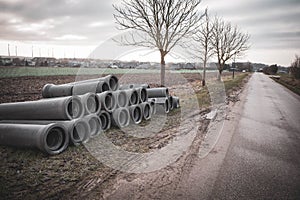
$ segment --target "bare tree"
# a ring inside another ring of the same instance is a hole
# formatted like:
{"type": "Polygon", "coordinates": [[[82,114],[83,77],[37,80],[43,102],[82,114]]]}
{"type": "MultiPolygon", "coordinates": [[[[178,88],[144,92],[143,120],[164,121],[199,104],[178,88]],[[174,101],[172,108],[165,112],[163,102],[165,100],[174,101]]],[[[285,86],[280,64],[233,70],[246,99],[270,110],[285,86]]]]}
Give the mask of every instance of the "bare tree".
{"type": "Polygon", "coordinates": [[[123,0],[121,6],[113,5],[116,12],[114,17],[121,30],[136,30],[131,36],[132,37],[126,38],[121,41],[123,45],[130,45],[154,48],[158,49],[160,53],[161,73],[161,85],[165,85],[165,57],[175,46],[181,42],[183,38],[190,36],[197,27],[201,17],[197,12],[197,6],[200,4],[201,0],[188,0],[190,1],[182,0],[123,0]]]}
{"type": "Polygon", "coordinates": [[[248,43],[250,36],[249,34],[242,33],[238,28],[237,26],[232,26],[231,23],[225,22],[221,18],[215,17],[215,19],[213,23],[213,28],[211,41],[213,46],[215,55],[217,56],[218,62],[218,66],[219,74],[218,78],[220,81],[222,72],[224,69],[226,61],[230,59],[234,56],[239,56],[241,55],[251,47],[248,44],[248,43]]]}
{"type": "Polygon", "coordinates": [[[194,39],[197,43],[197,49],[201,50],[200,51],[200,58],[203,63],[203,69],[202,86],[205,86],[206,74],[206,68],[208,60],[213,56],[213,47],[211,44],[212,34],[213,28],[212,24],[208,15],[208,11],[206,8],[204,16],[204,21],[197,31],[194,36],[194,39]]]}
{"type": "Polygon", "coordinates": [[[292,76],[297,79],[300,79],[300,57],[297,55],[295,55],[295,58],[293,62],[292,62],[290,67],[289,70],[292,76]]]}

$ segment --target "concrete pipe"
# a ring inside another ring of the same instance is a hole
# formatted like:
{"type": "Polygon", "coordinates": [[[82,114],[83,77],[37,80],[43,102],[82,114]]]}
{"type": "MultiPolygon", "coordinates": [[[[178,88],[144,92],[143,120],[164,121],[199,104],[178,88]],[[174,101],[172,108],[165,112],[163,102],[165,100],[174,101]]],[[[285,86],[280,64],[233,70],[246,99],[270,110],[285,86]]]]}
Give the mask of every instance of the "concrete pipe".
{"type": "Polygon", "coordinates": [[[139,87],[141,88],[136,88],[137,91],[139,96],[139,103],[147,102],[148,98],[148,94],[146,89],[144,88],[139,87]]]}
{"type": "Polygon", "coordinates": [[[131,85],[124,85],[120,86],[120,90],[126,90],[135,89],[137,91],[139,100],[139,103],[146,102],[148,98],[146,87],[141,87],[143,86],[138,87],[138,85],[133,85],[133,84],[131,85]]]}
{"type": "Polygon", "coordinates": [[[73,84],[73,89],[72,94],[75,95],[82,95],[89,92],[94,93],[99,93],[107,91],[111,90],[110,89],[108,83],[103,81],[99,81],[95,82],[85,82],[79,83],[75,82],[74,86],[73,84]]]}
{"type": "Polygon", "coordinates": [[[99,81],[97,82],[86,82],[78,83],[76,82],[65,84],[60,85],[48,84],[45,85],[42,90],[42,94],[43,98],[48,98],[59,97],[77,95],[83,95],[89,92],[94,93],[99,93],[110,90],[108,83],[107,83],[103,81],[99,81]]]}
{"type": "Polygon", "coordinates": [[[28,124],[43,125],[47,125],[53,123],[55,123],[66,127],[68,134],[70,143],[76,146],[80,144],[88,141],[90,137],[90,127],[86,120],[79,118],[80,119],[76,119],[69,121],[58,121],[38,120],[4,120],[0,121],[0,124],[4,123],[9,124],[28,124]]]}
{"type": "Polygon", "coordinates": [[[35,101],[22,102],[12,103],[8,103],[0,104],[0,120],[59,120],[68,120],[78,118],[82,116],[84,112],[82,103],[79,97],[75,96],[66,97],[45,99],[35,101]]]}
{"type": "Polygon", "coordinates": [[[86,115],[91,114],[98,114],[100,112],[101,106],[100,98],[96,95],[93,93],[87,93],[84,95],[79,95],[79,99],[80,98],[84,108],[85,112],[86,115]]]}
{"type": "Polygon", "coordinates": [[[155,100],[152,100],[148,99],[148,103],[150,104],[151,108],[151,113],[152,115],[156,114],[156,111],[155,100]]]}
{"type": "Polygon", "coordinates": [[[118,79],[116,76],[112,75],[107,75],[109,76],[104,77],[107,81],[108,79],[110,89],[113,91],[114,91],[118,90],[119,86],[118,79]]]}
{"type": "Polygon", "coordinates": [[[165,98],[150,98],[150,101],[154,101],[156,110],[156,113],[161,114],[165,114],[169,113],[170,109],[170,102],[168,97],[163,97],[165,98]]]}
{"type": "Polygon", "coordinates": [[[110,130],[111,124],[111,118],[109,113],[105,111],[101,111],[98,116],[99,116],[101,123],[101,129],[104,131],[108,130],[109,128],[110,130]]]}
{"type": "Polygon", "coordinates": [[[173,98],[174,97],[170,96],[166,98],[170,99],[169,100],[169,106],[171,112],[174,108],[173,99],[173,98]]]}
{"type": "Polygon", "coordinates": [[[146,89],[148,94],[148,98],[156,98],[163,97],[167,97],[169,96],[169,92],[168,88],[164,87],[160,88],[150,88],[146,89]]]}
{"type": "Polygon", "coordinates": [[[61,97],[68,96],[72,96],[73,89],[73,85],[69,85],[63,84],[62,85],[46,84],[42,89],[42,97],[45,98],[61,97]]]}
{"type": "Polygon", "coordinates": [[[109,91],[108,91],[101,93],[97,94],[98,97],[101,103],[101,107],[103,111],[104,110],[108,112],[111,112],[116,108],[117,104],[115,95],[113,95],[113,93],[109,91]]]}
{"type": "Polygon", "coordinates": [[[139,102],[139,97],[138,93],[136,89],[130,89],[126,90],[123,90],[126,94],[128,100],[128,104],[129,106],[133,105],[137,105],[139,102]]]}
{"type": "Polygon", "coordinates": [[[81,117],[80,119],[76,119],[71,121],[68,121],[64,122],[64,123],[68,129],[69,134],[71,143],[76,146],[82,143],[84,143],[88,141],[90,137],[90,127],[88,123],[84,120],[81,117]]]}
{"type": "Polygon", "coordinates": [[[127,107],[129,103],[129,100],[125,91],[121,90],[116,90],[118,91],[114,91],[113,94],[115,97],[117,103],[117,107],[127,107]]]}
{"type": "Polygon", "coordinates": [[[152,116],[152,110],[151,106],[149,102],[144,102],[140,104],[141,108],[142,108],[143,118],[145,120],[150,120],[152,116]]]}
{"type": "Polygon", "coordinates": [[[174,96],[170,96],[172,97],[172,102],[171,102],[170,101],[170,105],[172,103],[173,104],[173,106],[172,104],[173,109],[179,108],[180,106],[180,102],[179,97],[174,96]]]}
{"type": "Polygon", "coordinates": [[[130,114],[128,109],[126,108],[119,108],[115,110],[114,110],[112,114],[111,113],[112,124],[117,127],[122,128],[128,126],[130,122],[130,114]]]}
{"type": "Polygon", "coordinates": [[[141,106],[139,105],[133,105],[128,107],[130,115],[131,120],[134,124],[138,124],[141,123],[142,119],[143,119],[143,115],[141,106]]]}
{"type": "Polygon", "coordinates": [[[141,88],[145,88],[146,89],[151,87],[147,84],[125,84],[123,85],[122,85],[118,88],[121,90],[130,89],[141,88]]]}
{"type": "Polygon", "coordinates": [[[88,123],[90,130],[90,137],[92,138],[98,136],[102,131],[102,127],[100,119],[97,115],[93,114],[89,115],[88,115],[83,118],[88,123]]]}
{"type": "Polygon", "coordinates": [[[55,155],[60,153],[64,151],[67,147],[69,142],[69,138],[67,132],[66,127],[62,125],[54,123],[50,123],[52,124],[44,125],[18,124],[0,124],[0,145],[4,145],[11,146],[27,148],[36,148],[50,155],[55,155]]]}
{"type": "Polygon", "coordinates": [[[95,82],[106,82],[108,84],[109,88],[109,90],[114,91],[118,90],[119,86],[118,78],[116,76],[112,75],[107,75],[107,76],[99,78],[93,79],[89,79],[80,81],[72,82],[74,83],[78,83],[82,84],[80,83],[95,82]]]}

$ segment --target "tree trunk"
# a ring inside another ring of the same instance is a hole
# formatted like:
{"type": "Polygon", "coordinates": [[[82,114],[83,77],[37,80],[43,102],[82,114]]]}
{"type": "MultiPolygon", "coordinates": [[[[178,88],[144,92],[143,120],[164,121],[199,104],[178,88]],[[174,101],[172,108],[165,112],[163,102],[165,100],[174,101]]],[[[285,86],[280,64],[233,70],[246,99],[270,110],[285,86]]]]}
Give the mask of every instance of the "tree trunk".
{"type": "Polygon", "coordinates": [[[220,81],[221,81],[221,76],[223,69],[223,64],[219,61],[218,71],[219,71],[218,77],[217,80],[220,81]]]}
{"type": "Polygon", "coordinates": [[[203,71],[202,84],[203,88],[206,84],[206,68],[207,62],[208,61],[204,60],[203,71]]]}
{"type": "Polygon", "coordinates": [[[221,78],[222,70],[219,69],[218,78],[218,79],[216,80],[221,81],[221,78]]]}
{"type": "Polygon", "coordinates": [[[165,65],[166,67],[165,60],[165,55],[166,55],[164,51],[162,50],[160,50],[161,60],[161,64],[160,62],[161,66],[161,86],[165,86],[165,65]]]}

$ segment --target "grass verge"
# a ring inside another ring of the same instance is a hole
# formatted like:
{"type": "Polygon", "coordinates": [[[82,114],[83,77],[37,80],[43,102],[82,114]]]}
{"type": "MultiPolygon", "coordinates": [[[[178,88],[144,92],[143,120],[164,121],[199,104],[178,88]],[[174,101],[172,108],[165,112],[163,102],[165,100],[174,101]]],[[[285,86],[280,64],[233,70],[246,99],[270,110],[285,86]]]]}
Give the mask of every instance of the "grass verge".
{"type": "Polygon", "coordinates": [[[277,78],[271,77],[273,80],[279,83],[295,93],[299,95],[300,95],[300,80],[298,80],[294,78],[287,74],[282,74],[279,79],[277,78]]]}
{"type": "Polygon", "coordinates": [[[249,76],[249,73],[243,73],[238,75],[233,79],[229,78],[224,80],[224,83],[226,94],[229,94],[231,90],[236,89],[234,88],[238,88],[242,86],[243,82],[244,79],[249,76]]]}
{"type": "Polygon", "coordinates": [[[200,109],[203,108],[207,108],[211,105],[210,92],[217,92],[222,93],[223,90],[219,88],[224,86],[224,88],[226,95],[228,95],[234,91],[240,89],[247,81],[246,82],[247,79],[250,75],[250,73],[243,73],[236,75],[234,79],[231,78],[231,76],[223,76],[223,84],[224,84],[223,86],[221,81],[221,87],[218,82],[217,84],[218,84],[216,91],[212,91],[215,89],[210,89],[215,87],[211,86],[210,87],[212,88],[208,89],[206,86],[202,88],[197,92],[196,93],[198,100],[198,102],[200,109]]]}

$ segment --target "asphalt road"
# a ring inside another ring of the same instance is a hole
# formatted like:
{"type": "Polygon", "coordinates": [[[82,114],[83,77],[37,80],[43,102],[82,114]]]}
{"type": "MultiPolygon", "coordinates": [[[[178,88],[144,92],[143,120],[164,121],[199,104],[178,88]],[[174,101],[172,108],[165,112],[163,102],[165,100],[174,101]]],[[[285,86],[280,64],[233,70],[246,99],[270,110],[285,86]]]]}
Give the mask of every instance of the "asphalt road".
{"type": "Polygon", "coordinates": [[[263,74],[255,73],[249,82],[248,90],[243,108],[236,130],[233,136],[228,150],[215,182],[210,198],[215,199],[300,199],[300,98],[292,93],[263,74]]]}
{"type": "MultiPolygon", "coordinates": [[[[291,92],[287,89],[272,80],[268,76],[258,73],[254,73],[250,79],[244,91],[240,96],[241,101],[237,102],[232,108],[228,115],[217,143],[209,154],[204,158],[200,156],[196,160],[191,168],[184,175],[180,175],[178,184],[177,182],[174,187],[158,187],[159,181],[153,181],[149,183],[147,175],[141,176],[136,181],[122,183],[111,197],[112,200],[121,197],[124,199],[148,199],[149,197],[157,199],[269,199],[300,199],[300,97],[291,92]],[[144,183],[142,193],[136,190],[143,181],[144,183]],[[155,193],[154,197],[149,195],[155,193]]],[[[173,174],[168,174],[170,180],[173,174]]]]}

